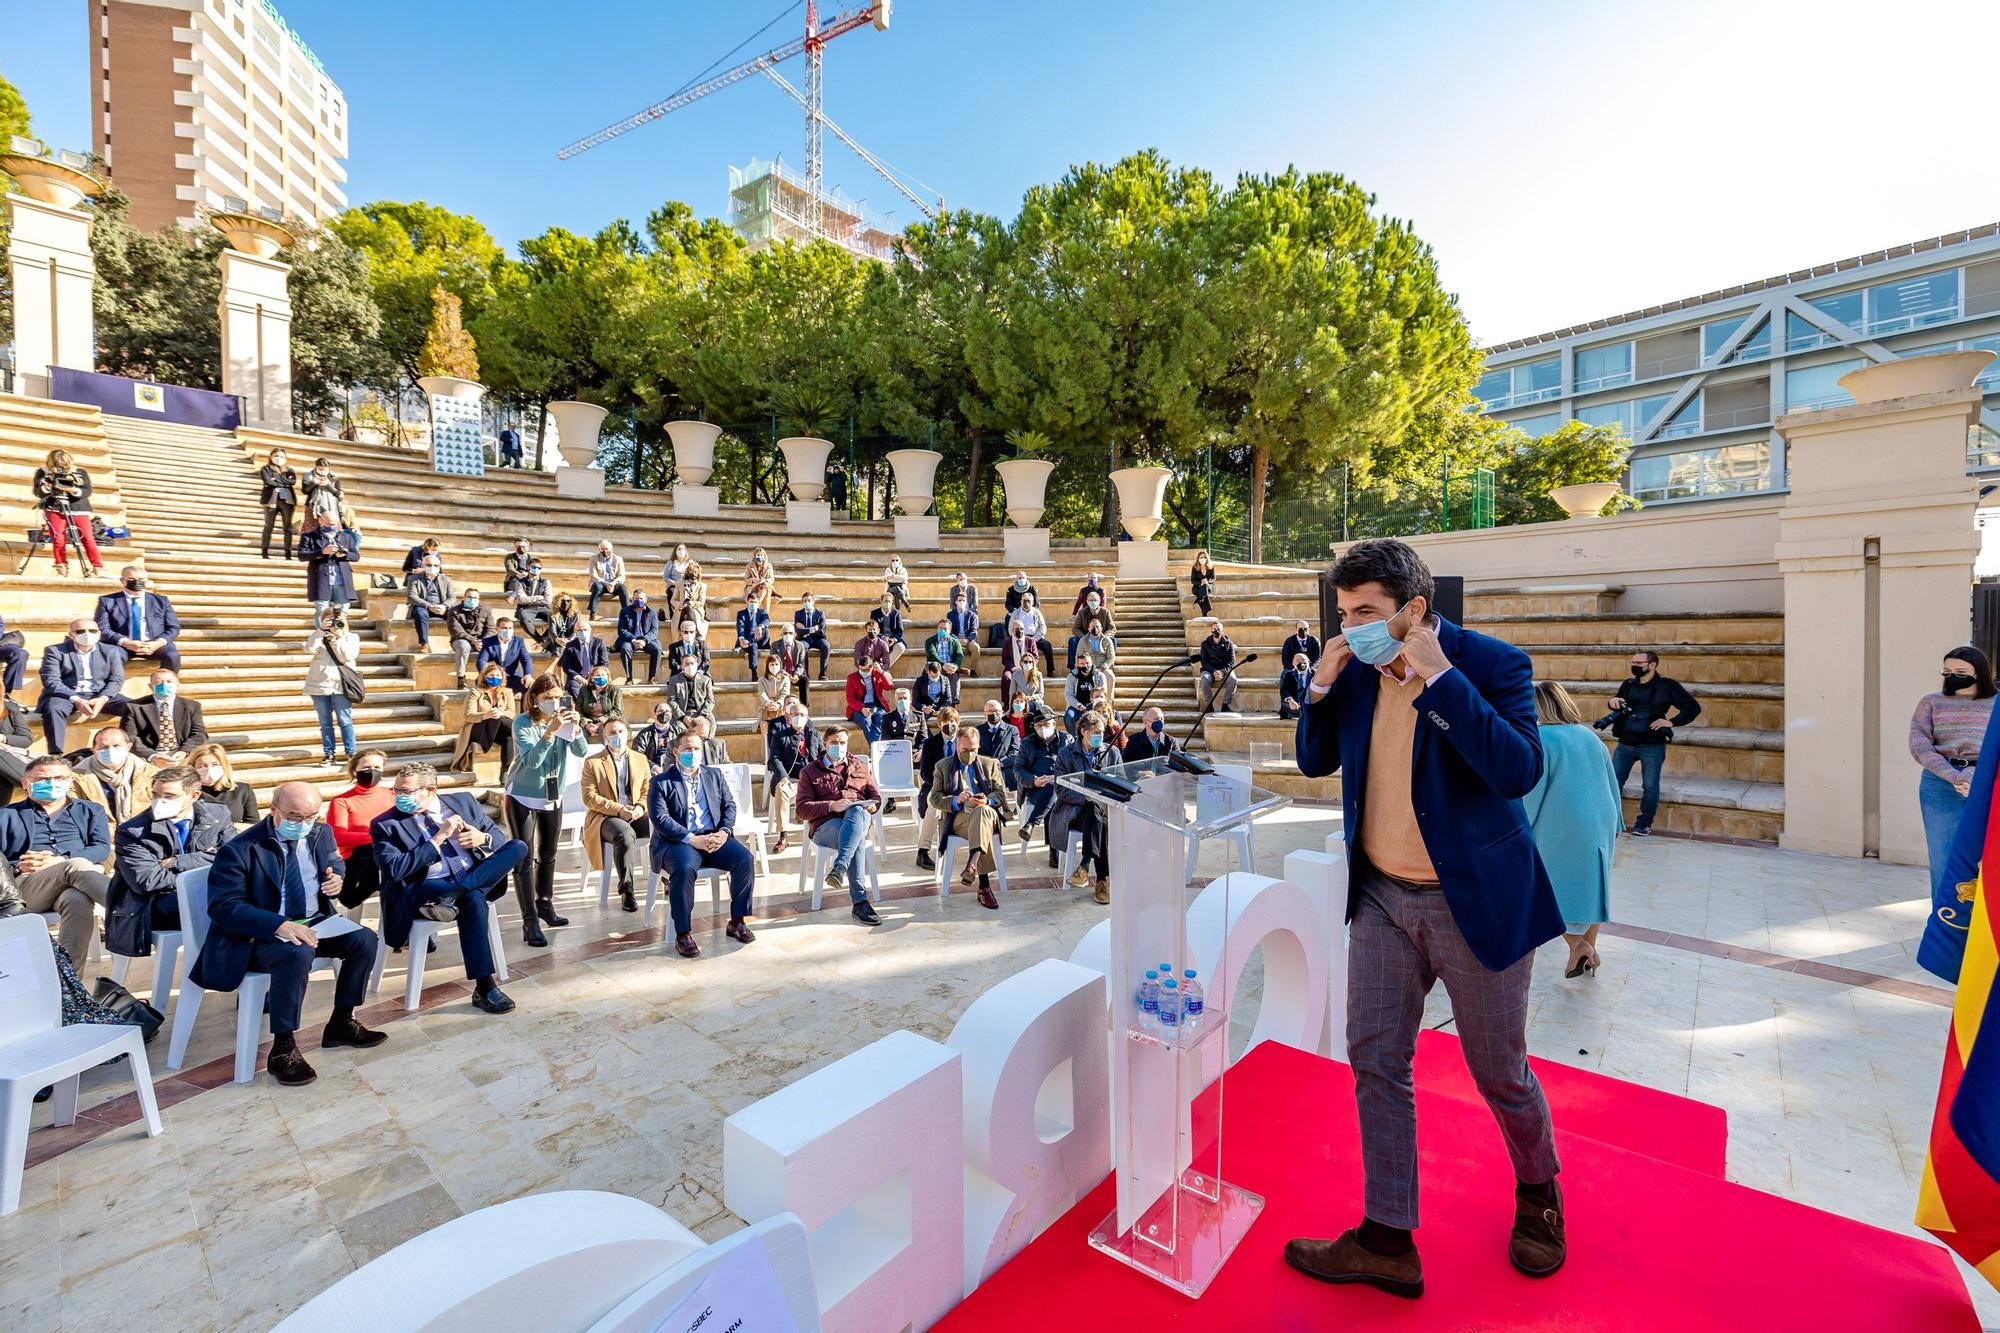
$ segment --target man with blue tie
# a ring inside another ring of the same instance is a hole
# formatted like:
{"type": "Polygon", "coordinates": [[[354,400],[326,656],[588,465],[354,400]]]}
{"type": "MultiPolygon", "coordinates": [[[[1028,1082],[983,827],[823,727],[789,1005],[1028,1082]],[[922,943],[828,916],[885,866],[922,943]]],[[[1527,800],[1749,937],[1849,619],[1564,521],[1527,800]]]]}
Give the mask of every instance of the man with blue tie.
{"type": "Polygon", "coordinates": [[[824,613],[816,608],[814,595],[807,591],[793,617],[797,641],[809,650],[817,650],[819,657],[818,679],[825,681],[830,650],[826,630],[826,619],[824,613]]]}
{"type": "Polygon", "coordinates": [[[633,593],[632,601],[619,613],[614,647],[622,666],[626,685],[634,684],[634,649],[645,652],[649,665],[649,684],[657,684],[662,649],[658,636],[659,628],[658,613],[648,605],[647,595],[642,588],[633,593]]]}
{"type": "Polygon", "coordinates": [[[704,763],[704,741],[698,731],[684,729],[675,742],[672,770],[661,773],[651,786],[648,815],[652,829],[651,852],[654,869],[667,876],[676,951],[685,958],[699,957],[700,950],[692,933],[693,890],[699,870],[722,869],[730,878],[730,913],[725,934],[746,945],[755,938],[746,923],[754,892],[754,859],[749,849],[733,836],[737,805],[724,772],[704,763]]]}
{"type": "Polygon", "coordinates": [[[579,618],[573,637],[562,647],[557,663],[564,676],[566,689],[574,697],[597,667],[608,667],[609,657],[606,645],[593,634],[590,620],[579,618]]]}
{"type": "Polygon", "coordinates": [[[120,570],[124,591],[99,597],[93,617],[107,644],[123,649],[128,658],[151,658],[177,673],[181,662],[176,643],[181,627],[170,600],[164,595],[147,591],[149,584],[143,565],[134,563],[120,570]]]}
{"type": "Polygon", "coordinates": [[[457,921],[466,975],[474,983],[473,1006],[492,1015],[510,1012],[516,1003],[497,988],[487,904],[505,895],[509,875],[528,853],[525,842],[510,839],[469,794],[440,795],[435,768],[420,762],[402,765],[394,785],[394,806],[371,821],[370,834],[380,874],[385,935],[391,940],[407,940],[412,913],[433,921],[457,921]]]}
{"type": "Polygon", "coordinates": [[[72,717],[83,723],[97,720],[119,699],[124,679],[125,653],[100,641],[100,630],[94,621],[80,618],[71,623],[68,638],[44,649],[40,669],[41,690],[37,704],[48,752],[56,756],[65,753],[66,725],[72,717]]]}
{"type": "Polygon", "coordinates": [[[518,632],[513,617],[501,616],[494,621],[494,632],[482,642],[476,661],[477,668],[482,672],[490,664],[498,665],[505,674],[508,686],[520,697],[535,674],[533,658],[526,641],[518,632]]]}
{"type": "Polygon", "coordinates": [[[344,867],[333,835],[321,820],[319,791],[307,782],[286,782],[275,790],[269,815],[223,845],[210,869],[208,888],[210,926],[203,947],[190,968],[189,981],[207,991],[233,992],[253,969],[270,974],[267,1005],[273,1040],[266,1066],[278,1082],[291,1087],[311,1082],[317,1075],[298,1048],[296,1038],[309,974],[316,958],[334,959],[338,969],[331,1016],[321,1035],[321,1047],[373,1047],[387,1035],[361,1026],[353,1014],[365,1000],[377,946],[377,935],[335,912],[344,867]]]}
{"type": "Polygon", "coordinates": [[[151,957],[154,932],[179,930],[181,926],[175,889],[180,874],[210,865],[222,845],[235,835],[230,813],[223,807],[200,799],[200,779],[191,767],[170,766],[157,770],[151,780],[151,807],[115,828],[115,873],[107,902],[105,936],[107,952],[124,957],[151,957]]]}
{"type": "Polygon", "coordinates": [[[746,596],[744,607],[736,615],[736,632],[735,647],[746,653],[750,680],[754,682],[758,679],[760,653],[769,653],[772,648],[770,637],[770,617],[757,602],[754,595],[746,596]]]}

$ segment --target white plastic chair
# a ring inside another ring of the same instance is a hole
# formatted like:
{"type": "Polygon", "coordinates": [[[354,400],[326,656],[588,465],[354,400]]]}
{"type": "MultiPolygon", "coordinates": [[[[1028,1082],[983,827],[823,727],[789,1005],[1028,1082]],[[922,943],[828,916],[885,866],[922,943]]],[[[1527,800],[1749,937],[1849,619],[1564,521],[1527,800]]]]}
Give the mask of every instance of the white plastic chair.
{"type": "MultiPolygon", "coordinates": [[[[941,900],[948,897],[951,881],[952,852],[968,845],[965,839],[947,833],[936,857],[937,877],[937,895],[941,900]]],[[[1005,822],[994,836],[992,847],[996,868],[998,892],[1004,896],[1008,891],[1005,851],[1005,822]]]]}
{"type": "MultiPolygon", "coordinates": [[[[72,959],[72,963],[80,975],[86,972],[102,951],[103,913],[102,907],[93,907],[94,919],[84,960],[72,959]]],[[[59,929],[62,920],[60,912],[49,911],[37,914],[50,929],[59,929]]]]}
{"type": "MultiPolygon", "coordinates": [[[[600,868],[598,874],[598,904],[600,909],[608,910],[611,879],[614,865],[607,846],[600,837],[600,868]]],[[[658,872],[650,866],[650,850],[648,844],[641,842],[634,847],[632,855],[640,861],[648,876],[648,892],[645,925],[649,925],[658,872]]],[[[583,874],[588,875],[588,863],[586,859],[583,874]]]]}
{"type": "MultiPolygon", "coordinates": [[[[457,922],[438,922],[417,915],[413,920],[406,952],[409,956],[406,972],[404,1001],[407,1012],[418,1009],[431,941],[441,934],[458,930],[457,922]]],[[[509,980],[498,900],[487,902],[490,942],[495,964],[495,978],[502,982],[509,980]]],[[[386,943],[378,943],[369,989],[371,996],[379,992],[389,950],[386,943]]]]}
{"type": "MultiPolygon", "coordinates": [[[[764,822],[755,812],[752,765],[738,761],[722,767],[728,778],[737,813],[736,821],[731,830],[736,838],[752,849],[758,880],[768,880],[770,872],[764,822]]],[[[726,872],[720,868],[712,867],[697,871],[697,883],[706,878],[709,885],[711,913],[723,911],[726,872]]],[[[646,899],[642,919],[642,926],[650,926],[659,891],[659,870],[649,867],[646,899]]],[[[608,877],[600,875],[600,906],[608,907],[608,877]]],[[[608,874],[609,861],[606,857],[606,870],[608,874]]]]}
{"type": "Polygon", "coordinates": [[[62,1024],[60,981],[53,948],[37,915],[0,920],[0,1154],[0,1217],[18,1210],[34,1096],[41,1088],[53,1085],[54,1124],[69,1125],[76,1121],[81,1072],[121,1055],[129,1057],[131,1074],[149,1136],[160,1135],[162,1127],[140,1029],[128,1025],[62,1024]]]}
{"type": "MultiPolygon", "coordinates": [[[[874,764],[876,785],[885,801],[893,798],[910,800],[912,819],[920,825],[921,821],[915,810],[915,802],[920,790],[915,771],[912,744],[907,738],[880,741],[875,745],[871,758],[874,764]]],[[[886,855],[885,834],[881,831],[887,820],[877,820],[878,846],[886,855]]]]}
{"type": "MultiPolygon", "coordinates": [[[[246,1084],[255,1078],[257,1053],[266,1025],[265,1007],[270,983],[269,973],[248,971],[236,992],[236,1029],[233,1082],[246,1084]]],[[[209,867],[182,873],[177,882],[179,909],[190,960],[198,958],[209,932],[208,893],[209,867]]],[[[183,980],[174,1002],[167,1068],[181,1069],[205,992],[189,977],[183,980]]],[[[336,967],[334,959],[315,959],[312,972],[336,967]]]]}
{"type": "MultiPolygon", "coordinates": [[[[818,911],[822,905],[825,869],[831,866],[835,849],[819,845],[808,835],[802,836],[798,891],[803,894],[810,892],[811,910],[818,911]]],[[[880,902],[878,849],[865,837],[856,857],[861,872],[867,877],[869,899],[880,902]]],[[[871,824],[880,827],[880,814],[870,815],[871,824]]]]}
{"type": "MultiPolygon", "coordinates": [[[[179,982],[183,936],[183,931],[154,931],[153,940],[155,965],[148,997],[149,1003],[164,1014],[168,1010],[179,982]]],[[[123,985],[133,959],[124,955],[110,954],[110,976],[114,982],[123,985]]]]}
{"type": "Polygon", "coordinates": [[[1070,890],[1069,877],[1076,867],[1077,859],[1080,855],[1083,836],[1081,830],[1071,830],[1067,835],[1059,866],[1059,888],[1066,892],[1070,890]]]}

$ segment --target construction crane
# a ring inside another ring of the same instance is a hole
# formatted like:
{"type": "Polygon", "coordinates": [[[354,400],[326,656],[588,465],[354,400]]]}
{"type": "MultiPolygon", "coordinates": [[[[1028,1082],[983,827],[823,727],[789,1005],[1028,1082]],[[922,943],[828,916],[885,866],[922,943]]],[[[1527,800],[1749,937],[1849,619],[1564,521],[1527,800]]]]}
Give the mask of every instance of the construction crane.
{"type": "Polygon", "coordinates": [[[822,127],[830,132],[907,198],[927,218],[935,218],[944,206],[941,198],[931,202],[906,184],[897,171],[859,144],[824,113],[823,59],[826,42],[867,25],[884,32],[889,26],[892,0],[886,0],[842,12],[820,26],[815,0],[807,0],[804,34],[732,68],[691,85],[558,151],[558,159],[569,159],[757,73],[763,74],[805,110],[807,220],[813,236],[827,236],[823,213],[823,164],[822,127]],[[807,60],[803,93],[778,73],[776,66],[803,52],[807,60]]]}

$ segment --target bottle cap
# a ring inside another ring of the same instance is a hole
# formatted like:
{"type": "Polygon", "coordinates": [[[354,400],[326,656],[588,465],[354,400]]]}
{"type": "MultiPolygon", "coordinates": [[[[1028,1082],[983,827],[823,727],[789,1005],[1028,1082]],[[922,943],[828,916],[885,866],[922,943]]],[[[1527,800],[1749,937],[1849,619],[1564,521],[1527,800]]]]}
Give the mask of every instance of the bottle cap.
{"type": "Polygon", "coordinates": [[[1157,980],[1159,975],[1156,969],[1148,969],[1146,976],[1148,979],[1157,980]]]}
{"type": "Polygon", "coordinates": [[[1164,985],[1168,988],[1177,988],[1178,984],[1176,980],[1170,977],[1166,979],[1164,985]]]}
{"type": "Polygon", "coordinates": [[[1190,968],[1185,970],[1184,975],[1186,978],[1191,980],[1196,977],[1196,969],[1190,968]]]}

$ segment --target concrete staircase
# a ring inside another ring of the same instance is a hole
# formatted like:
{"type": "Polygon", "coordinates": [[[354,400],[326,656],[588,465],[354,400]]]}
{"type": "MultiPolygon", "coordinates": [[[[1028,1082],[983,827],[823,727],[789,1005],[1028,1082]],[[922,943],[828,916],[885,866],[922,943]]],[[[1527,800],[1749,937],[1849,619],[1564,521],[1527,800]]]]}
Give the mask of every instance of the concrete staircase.
{"type": "MultiPolygon", "coordinates": [[[[1148,685],[1161,671],[1187,654],[1177,585],[1171,580],[1124,580],[1117,583],[1113,609],[1116,626],[1116,703],[1121,713],[1135,707],[1148,685]]],[[[1169,675],[1154,692],[1147,706],[1161,706],[1174,735],[1178,737],[1197,708],[1186,684],[1169,675]]],[[[1198,733],[1193,744],[1200,749],[1201,739],[1198,733]]]]}

